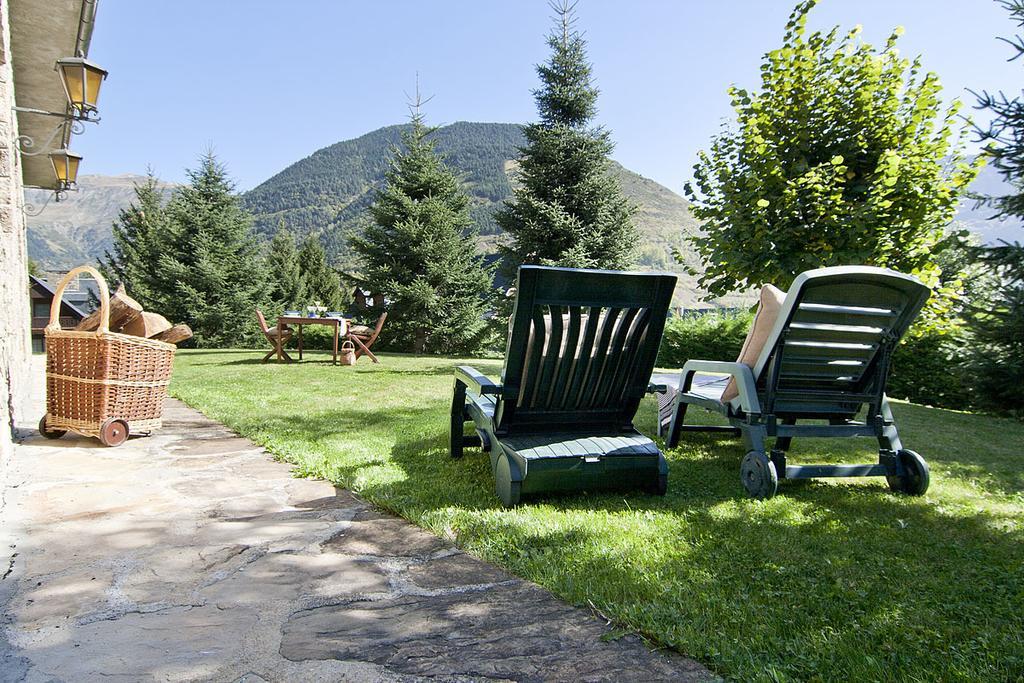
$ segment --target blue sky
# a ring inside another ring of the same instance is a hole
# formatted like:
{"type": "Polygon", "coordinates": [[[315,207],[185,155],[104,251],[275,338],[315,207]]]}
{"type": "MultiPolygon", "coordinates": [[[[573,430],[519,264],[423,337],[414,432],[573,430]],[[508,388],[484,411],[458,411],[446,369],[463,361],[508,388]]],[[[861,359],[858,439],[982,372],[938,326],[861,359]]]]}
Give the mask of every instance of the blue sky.
{"type": "MultiPolygon", "coordinates": [[[[101,0],[90,57],[111,72],[101,95],[102,122],[75,139],[72,147],[85,156],[81,173],[142,173],[149,165],[164,179],[179,182],[199,154],[211,144],[244,191],[321,147],[407,119],[406,94],[413,91],[417,71],[423,93],[433,97],[424,111],[432,124],[464,121],[526,122],[536,117],[531,91],[537,84],[534,66],[548,56],[544,40],[551,17],[545,0],[361,0],[176,0],[172,2],[101,0]]],[[[617,161],[680,192],[699,150],[731,114],[725,89],[732,83],[756,88],[761,54],[779,45],[794,0],[581,0],[577,9],[601,93],[598,122],[612,131],[617,161]]],[[[904,54],[923,56],[925,68],[939,73],[948,96],[972,101],[965,88],[1020,92],[1024,62],[1007,63],[1009,48],[995,39],[1014,30],[1005,12],[991,0],[822,0],[810,19],[813,28],[862,24],[866,41],[880,44],[897,24],[907,28],[899,43],[904,54]]]]}

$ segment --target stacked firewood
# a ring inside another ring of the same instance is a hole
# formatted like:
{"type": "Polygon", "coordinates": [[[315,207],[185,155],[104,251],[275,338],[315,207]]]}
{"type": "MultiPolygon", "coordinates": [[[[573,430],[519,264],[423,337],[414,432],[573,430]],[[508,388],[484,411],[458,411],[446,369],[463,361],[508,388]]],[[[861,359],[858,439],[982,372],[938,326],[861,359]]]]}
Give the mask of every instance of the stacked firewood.
{"type": "MultiPolygon", "coordinates": [[[[136,300],[129,296],[122,283],[110,297],[109,314],[109,331],[148,338],[173,344],[178,344],[192,337],[193,333],[189,326],[184,323],[173,325],[162,315],[144,310],[136,300]]],[[[101,312],[97,309],[84,318],[75,329],[79,331],[93,331],[99,327],[101,312]]]]}

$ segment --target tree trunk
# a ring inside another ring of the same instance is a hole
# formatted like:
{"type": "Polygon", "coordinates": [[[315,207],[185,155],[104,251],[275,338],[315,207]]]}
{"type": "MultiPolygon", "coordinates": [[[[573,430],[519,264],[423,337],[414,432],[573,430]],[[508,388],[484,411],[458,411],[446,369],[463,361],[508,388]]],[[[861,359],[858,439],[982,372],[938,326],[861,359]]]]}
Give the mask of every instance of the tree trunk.
{"type": "Polygon", "coordinates": [[[424,353],[426,342],[427,333],[425,328],[418,328],[415,333],[413,352],[418,355],[424,353]]]}
{"type": "MultiPolygon", "coordinates": [[[[142,306],[135,300],[128,295],[122,283],[110,297],[109,330],[117,333],[127,324],[141,317],[142,313],[142,306]]],[[[76,326],[75,331],[93,331],[99,327],[100,319],[100,309],[98,308],[87,316],[76,326]]]]}

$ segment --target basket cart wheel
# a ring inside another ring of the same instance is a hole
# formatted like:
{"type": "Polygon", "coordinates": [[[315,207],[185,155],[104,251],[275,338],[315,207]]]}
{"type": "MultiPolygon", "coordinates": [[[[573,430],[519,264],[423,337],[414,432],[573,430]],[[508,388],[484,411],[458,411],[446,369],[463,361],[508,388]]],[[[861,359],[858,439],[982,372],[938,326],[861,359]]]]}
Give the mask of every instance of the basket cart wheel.
{"type": "Polygon", "coordinates": [[[44,415],[39,422],[39,431],[42,436],[49,439],[59,439],[67,433],[66,430],[54,429],[47,429],[46,416],[44,415]]]}
{"type": "Polygon", "coordinates": [[[886,479],[891,490],[895,492],[918,496],[922,495],[927,491],[930,481],[929,467],[926,462],[917,452],[910,450],[901,450],[896,454],[905,472],[904,476],[887,475],[886,479]]]}
{"type": "Polygon", "coordinates": [[[125,442],[129,433],[129,429],[127,424],[124,420],[113,418],[109,418],[101,425],[99,437],[101,441],[105,446],[112,447],[118,446],[125,442]]]}
{"type": "Polygon", "coordinates": [[[763,451],[752,450],[747,453],[741,464],[741,481],[750,496],[757,499],[767,499],[773,497],[777,491],[778,479],[776,468],[772,462],[763,451]]]}

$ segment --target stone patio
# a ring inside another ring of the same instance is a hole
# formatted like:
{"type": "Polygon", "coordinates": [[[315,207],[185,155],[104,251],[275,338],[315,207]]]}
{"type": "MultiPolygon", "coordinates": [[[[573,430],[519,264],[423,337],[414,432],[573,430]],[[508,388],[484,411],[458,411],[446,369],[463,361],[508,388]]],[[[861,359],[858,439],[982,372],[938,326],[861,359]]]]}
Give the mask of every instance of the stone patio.
{"type": "MultiPolygon", "coordinates": [[[[177,401],[167,401],[164,430],[111,450],[95,440],[69,435],[55,442],[43,439],[26,425],[12,461],[0,470],[0,577],[0,681],[87,681],[103,679],[178,681],[403,681],[407,680],[622,681],[701,681],[715,678],[696,662],[672,653],[650,651],[638,637],[603,640],[611,629],[594,613],[567,605],[543,589],[464,554],[450,544],[323,481],[291,478],[289,465],[275,462],[260,448],[177,401]]],[[[42,368],[36,357],[37,390],[32,403],[43,413],[42,368]]]]}

